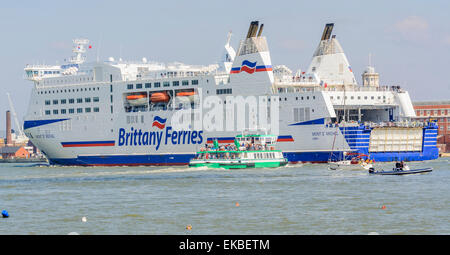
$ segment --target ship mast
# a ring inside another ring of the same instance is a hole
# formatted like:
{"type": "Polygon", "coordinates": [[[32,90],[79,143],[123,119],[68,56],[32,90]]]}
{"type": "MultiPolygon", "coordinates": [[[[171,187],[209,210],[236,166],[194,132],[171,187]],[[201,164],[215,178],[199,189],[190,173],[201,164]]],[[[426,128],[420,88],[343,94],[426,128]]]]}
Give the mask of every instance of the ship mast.
{"type": "Polygon", "coordinates": [[[86,56],[82,55],[86,52],[86,47],[85,47],[89,42],[89,40],[87,39],[78,38],[73,40],[74,46],[72,50],[72,51],[75,55],[70,58],[69,61],[71,63],[76,64],[80,64],[82,63],[86,60],[86,56]]]}

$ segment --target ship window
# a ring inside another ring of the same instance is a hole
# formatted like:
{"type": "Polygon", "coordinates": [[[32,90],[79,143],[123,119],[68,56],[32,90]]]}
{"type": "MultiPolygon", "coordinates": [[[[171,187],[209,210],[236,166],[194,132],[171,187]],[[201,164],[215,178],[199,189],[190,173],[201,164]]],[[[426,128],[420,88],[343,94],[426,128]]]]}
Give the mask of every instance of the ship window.
{"type": "Polygon", "coordinates": [[[82,103],[83,101],[83,99],[81,98],[77,98],[77,103],[82,103]]]}
{"type": "Polygon", "coordinates": [[[87,98],[85,98],[85,102],[88,103],[92,102],[91,101],[91,98],[89,97],[87,98]]]}
{"type": "Polygon", "coordinates": [[[374,98],[374,96],[371,96],[372,101],[374,98]]]}
{"type": "Polygon", "coordinates": [[[151,88],[151,83],[145,83],[145,88],[151,88]]]}
{"type": "Polygon", "coordinates": [[[198,85],[198,80],[192,80],[192,85],[198,85]]]}
{"type": "Polygon", "coordinates": [[[175,86],[179,86],[179,81],[173,81],[172,85],[175,86]]]}
{"type": "Polygon", "coordinates": [[[367,96],[364,96],[364,99],[367,100],[367,96]]]}
{"type": "Polygon", "coordinates": [[[142,88],[142,84],[136,84],[136,89],[141,89],[142,88]]]}
{"type": "Polygon", "coordinates": [[[220,95],[223,94],[232,94],[232,89],[230,88],[228,89],[218,89],[216,90],[216,94],[220,95]]]}
{"type": "Polygon", "coordinates": [[[45,100],[45,105],[50,105],[50,102],[52,101],[48,100],[45,100]]]}
{"type": "Polygon", "coordinates": [[[91,111],[91,108],[89,107],[87,108],[85,108],[85,112],[88,113],[92,112],[91,111]]]}
{"type": "Polygon", "coordinates": [[[45,115],[50,115],[51,114],[50,110],[46,110],[45,113],[45,115]]]}
{"type": "Polygon", "coordinates": [[[61,114],[66,114],[66,109],[61,109],[61,114]]]}
{"type": "Polygon", "coordinates": [[[312,97],[314,101],[315,97],[315,96],[312,97]]]}
{"type": "Polygon", "coordinates": [[[93,97],[93,102],[99,102],[99,97],[93,97]]]}
{"type": "Polygon", "coordinates": [[[58,100],[53,100],[53,104],[56,105],[58,104],[58,100]]]}
{"type": "Polygon", "coordinates": [[[77,108],[77,113],[82,113],[83,111],[83,109],[81,108],[77,108]]]}
{"type": "Polygon", "coordinates": [[[298,100],[298,97],[296,97],[296,100],[298,100]]]}
{"type": "Polygon", "coordinates": [[[354,96],[351,96],[350,99],[354,99],[354,96]]]}
{"type": "Polygon", "coordinates": [[[362,97],[358,96],[358,100],[362,99],[360,98],[362,97]]]}
{"type": "Polygon", "coordinates": [[[187,80],[183,80],[182,83],[183,86],[189,85],[189,81],[187,80]]]}
{"type": "Polygon", "coordinates": [[[166,87],[170,86],[170,82],[166,82],[168,81],[164,82],[163,81],[163,86],[166,87]]]}
{"type": "Polygon", "coordinates": [[[154,85],[155,89],[157,87],[160,87],[160,82],[155,82],[154,85]]]}
{"type": "Polygon", "coordinates": [[[58,110],[56,109],[54,109],[53,112],[53,114],[58,114],[58,110]]]}
{"type": "Polygon", "coordinates": [[[127,84],[127,89],[133,89],[133,84],[127,84]]]}
{"type": "Polygon", "coordinates": [[[307,96],[306,99],[309,100],[309,96],[307,96]]]}
{"type": "Polygon", "coordinates": [[[93,110],[95,112],[99,112],[99,107],[94,107],[93,110]]]}
{"type": "Polygon", "coordinates": [[[69,110],[69,114],[73,114],[74,113],[74,109],[72,108],[70,109],[69,110]]]}

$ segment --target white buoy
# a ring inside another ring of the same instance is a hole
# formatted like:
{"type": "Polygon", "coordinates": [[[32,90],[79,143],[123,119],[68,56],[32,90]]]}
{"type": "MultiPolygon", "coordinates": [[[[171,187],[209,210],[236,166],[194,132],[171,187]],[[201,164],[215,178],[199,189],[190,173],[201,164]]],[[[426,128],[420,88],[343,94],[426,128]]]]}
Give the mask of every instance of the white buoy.
{"type": "Polygon", "coordinates": [[[86,217],[82,217],[81,221],[82,219],[82,222],[87,222],[87,218],[86,217]]]}

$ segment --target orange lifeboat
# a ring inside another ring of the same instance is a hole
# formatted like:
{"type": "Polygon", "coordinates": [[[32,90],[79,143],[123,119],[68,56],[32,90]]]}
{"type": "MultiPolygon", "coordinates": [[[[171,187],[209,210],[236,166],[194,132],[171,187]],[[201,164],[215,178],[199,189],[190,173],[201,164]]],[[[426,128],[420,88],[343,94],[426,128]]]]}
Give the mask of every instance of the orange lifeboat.
{"type": "Polygon", "coordinates": [[[197,93],[193,91],[190,91],[186,92],[179,92],[176,94],[177,98],[186,98],[190,101],[193,101],[194,99],[194,95],[195,97],[197,93]]]}
{"type": "Polygon", "coordinates": [[[127,100],[130,105],[135,105],[135,106],[139,105],[143,105],[147,104],[147,95],[145,94],[132,94],[132,95],[125,96],[127,100]]]}
{"type": "Polygon", "coordinates": [[[192,92],[180,92],[175,95],[179,96],[192,96],[196,94],[194,91],[190,91],[192,92]]]}
{"type": "Polygon", "coordinates": [[[151,95],[151,101],[154,102],[168,102],[169,100],[169,96],[165,93],[160,92],[156,92],[151,95]]]}

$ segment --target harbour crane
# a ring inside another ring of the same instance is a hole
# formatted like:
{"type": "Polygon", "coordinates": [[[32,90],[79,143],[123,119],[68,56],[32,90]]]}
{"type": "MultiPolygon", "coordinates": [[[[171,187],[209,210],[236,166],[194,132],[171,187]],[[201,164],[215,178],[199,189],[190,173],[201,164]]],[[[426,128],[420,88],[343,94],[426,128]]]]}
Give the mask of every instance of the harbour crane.
{"type": "Polygon", "coordinates": [[[18,134],[19,137],[25,137],[22,126],[19,123],[14,107],[9,93],[8,92],[6,93],[8,97],[9,103],[11,110],[12,113],[15,121],[16,127],[18,134]]]}

